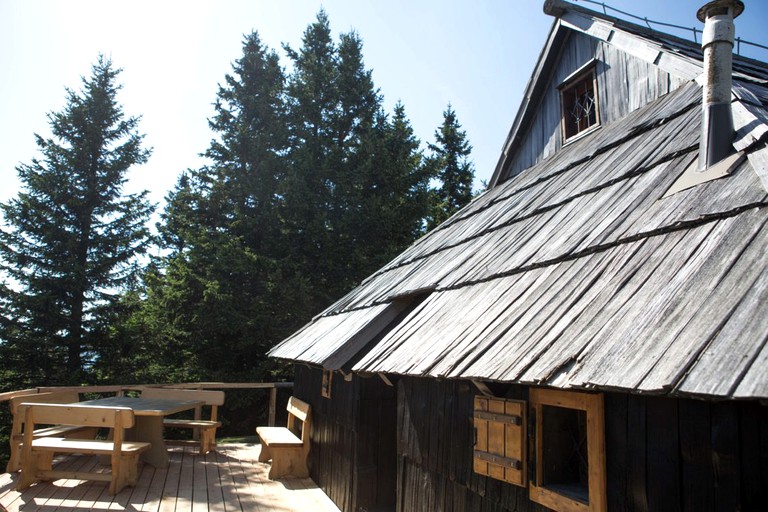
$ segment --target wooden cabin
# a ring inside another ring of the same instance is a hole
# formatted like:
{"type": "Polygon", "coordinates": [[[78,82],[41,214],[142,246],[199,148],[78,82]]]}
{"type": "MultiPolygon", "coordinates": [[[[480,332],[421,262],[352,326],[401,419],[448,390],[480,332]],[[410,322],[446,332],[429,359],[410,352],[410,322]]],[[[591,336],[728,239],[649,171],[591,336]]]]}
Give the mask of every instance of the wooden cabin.
{"type": "MultiPolygon", "coordinates": [[[[295,362],[295,395],[311,404],[314,416],[309,465],[311,476],[342,511],[676,511],[765,510],[768,468],[768,64],[722,53],[721,26],[704,34],[706,47],[561,1],[548,0],[544,9],[555,21],[529,83],[488,190],[271,351],[270,356],[295,362]],[[726,101],[711,101],[710,65],[727,67],[726,101]]],[[[709,23],[738,15],[743,6],[736,0],[716,0],[702,16],[709,23]]]]}

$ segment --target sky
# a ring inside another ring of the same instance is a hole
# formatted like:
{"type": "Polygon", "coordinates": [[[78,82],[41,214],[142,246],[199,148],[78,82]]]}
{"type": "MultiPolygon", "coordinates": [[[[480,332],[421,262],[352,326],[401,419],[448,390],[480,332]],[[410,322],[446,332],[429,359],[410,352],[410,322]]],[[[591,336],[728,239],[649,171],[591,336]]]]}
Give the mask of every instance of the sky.
{"type": "MultiPolygon", "coordinates": [[[[264,44],[278,51],[286,65],[283,42],[298,50],[305,30],[322,8],[326,11],[335,36],[354,30],[362,37],[364,61],[382,95],[387,112],[400,100],[417,136],[425,147],[442,121],[444,109],[451,103],[473,149],[471,156],[476,172],[476,187],[490,179],[536,61],[554,20],[542,12],[543,0],[130,0],[0,0],[0,202],[6,202],[20,191],[15,167],[39,156],[34,135],[51,136],[46,114],[64,109],[67,88],[81,90],[81,77],[88,76],[100,53],[124,70],[117,79],[123,87],[116,98],[128,116],[142,116],[138,129],[153,152],[149,162],[130,171],[125,192],[150,191],[150,200],[161,205],[182,171],[205,164],[199,154],[206,150],[214,134],[208,128],[218,87],[242,53],[243,35],[257,30],[264,44]]],[[[705,0],[605,0],[607,5],[634,15],[668,23],[702,28],[694,14],[705,0]]],[[[737,36],[768,46],[763,24],[768,17],[768,0],[745,0],[746,12],[736,20],[737,36]]],[[[742,52],[768,62],[768,50],[742,52]]],[[[581,1],[577,4],[597,11],[602,7],[581,1]]]]}

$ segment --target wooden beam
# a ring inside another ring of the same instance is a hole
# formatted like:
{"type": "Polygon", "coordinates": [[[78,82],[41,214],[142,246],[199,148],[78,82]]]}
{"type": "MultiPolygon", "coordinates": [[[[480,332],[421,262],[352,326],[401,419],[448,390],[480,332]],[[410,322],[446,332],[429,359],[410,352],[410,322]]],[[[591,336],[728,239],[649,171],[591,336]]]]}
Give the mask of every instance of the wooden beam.
{"type": "Polygon", "coordinates": [[[472,382],[483,395],[487,397],[495,397],[494,393],[488,387],[483,381],[476,380],[472,380],[472,382]]]}

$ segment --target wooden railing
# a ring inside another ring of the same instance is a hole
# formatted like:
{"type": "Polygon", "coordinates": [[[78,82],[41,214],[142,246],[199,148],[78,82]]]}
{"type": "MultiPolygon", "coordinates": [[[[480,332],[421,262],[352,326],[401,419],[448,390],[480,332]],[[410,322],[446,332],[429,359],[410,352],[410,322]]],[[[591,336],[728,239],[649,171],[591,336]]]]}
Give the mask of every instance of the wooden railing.
{"type": "Polygon", "coordinates": [[[220,390],[233,389],[270,389],[270,399],[268,415],[268,425],[274,427],[277,407],[277,389],[293,388],[293,382],[252,383],[196,382],[194,383],[142,384],[123,385],[50,387],[40,387],[0,393],[0,402],[7,401],[16,396],[37,393],[68,390],[80,393],[113,393],[117,396],[123,396],[126,392],[139,391],[143,388],[152,387],[164,387],[194,389],[216,389],[220,390]]]}

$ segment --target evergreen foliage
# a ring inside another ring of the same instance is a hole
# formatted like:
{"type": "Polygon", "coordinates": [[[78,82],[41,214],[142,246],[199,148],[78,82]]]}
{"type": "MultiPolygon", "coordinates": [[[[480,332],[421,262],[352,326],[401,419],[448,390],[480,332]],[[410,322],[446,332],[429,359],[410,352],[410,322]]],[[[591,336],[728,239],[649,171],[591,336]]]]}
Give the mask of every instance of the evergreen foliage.
{"type": "Polygon", "coordinates": [[[402,105],[398,105],[391,120],[383,111],[381,95],[374,86],[370,70],[365,69],[362,57],[362,41],[355,32],[341,35],[337,46],[333,43],[327,15],[321,10],[316,21],[306,29],[300,52],[286,48],[293,65],[287,84],[288,125],[290,133],[282,217],[289,240],[290,256],[309,282],[311,298],[304,316],[320,311],[413,242],[427,213],[426,191],[429,177],[422,166],[418,140],[414,136],[402,105]]]}
{"type": "Polygon", "coordinates": [[[109,59],[100,56],[89,79],[82,78],[82,92],[67,90],[67,103],[62,111],[48,115],[52,138],[35,137],[42,158],[16,167],[24,190],[0,207],[6,224],[0,232],[0,263],[2,271],[0,343],[4,387],[14,388],[55,384],[78,384],[94,380],[93,363],[104,348],[120,291],[134,283],[138,269],[138,256],[146,251],[150,238],[146,224],[154,209],[144,193],[122,194],[127,172],[148,159],[149,151],[142,147],[142,136],[137,133],[138,118],[125,116],[115,97],[121,86],[116,83],[120,70],[113,67],[109,59]]]}
{"type": "Polygon", "coordinates": [[[431,173],[439,182],[440,186],[432,191],[431,210],[430,218],[428,222],[428,229],[434,228],[470,202],[473,196],[472,189],[472,184],[474,177],[474,166],[469,159],[472,149],[450,103],[443,113],[443,123],[435,132],[436,144],[429,144],[431,154],[426,161],[431,173]]]}
{"type": "Polygon", "coordinates": [[[153,362],[145,366],[145,380],[165,380],[172,368],[186,368],[188,380],[270,380],[282,369],[265,357],[266,351],[415,240],[422,232],[423,220],[428,212],[428,175],[403,106],[398,104],[391,118],[383,110],[381,97],[362,59],[362,41],[355,33],[343,34],[335,44],[323,10],[305,32],[301,49],[284,48],[292,64],[291,73],[285,77],[276,53],[263,45],[255,32],[244,38],[243,53],[217,93],[216,114],[209,123],[216,136],[205,154],[211,164],[184,172],[170,196],[159,227],[166,255],[147,277],[147,300],[131,321],[137,338],[145,340],[142,352],[155,354],[153,362]]]}
{"type": "Polygon", "coordinates": [[[264,353],[286,319],[280,307],[294,291],[280,283],[281,231],[277,215],[278,185],[284,174],[283,154],[287,145],[283,101],[284,77],[276,53],[264,47],[256,33],[244,37],[242,56],[219,88],[215,105],[216,114],[208,123],[216,135],[205,155],[211,160],[211,165],[185,172],[171,193],[159,227],[163,246],[168,252],[156,268],[147,275],[147,300],[134,320],[139,339],[152,340],[144,351],[155,355],[152,363],[144,367],[144,380],[168,382],[171,375],[186,380],[260,380],[267,377],[274,363],[266,360],[264,353]]]}
{"type": "MultiPolygon", "coordinates": [[[[272,381],[290,374],[265,352],[422,236],[427,225],[434,226],[471,199],[472,169],[467,159],[471,149],[450,105],[428,159],[424,159],[402,103],[387,113],[371,72],[363,63],[362,40],[354,31],[333,38],[326,13],[322,11],[306,29],[300,49],[284,46],[291,72],[284,71],[277,53],[263,44],[256,32],[244,36],[241,55],[219,87],[209,125],[214,135],[205,154],[207,165],[181,173],[157,225],[160,254],[141,270],[135,257],[144,253],[150,240],[146,225],[152,210],[144,194],[122,195],[127,169],[146,161],[150,153],[141,147],[136,118],[125,118],[115,99],[117,70],[101,57],[81,95],[69,91],[66,110],[50,116],[54,139],[37,138],[44,159],[17,168],[26,189],[2,208],[8,226],[0,234],[0,251],[5,279],[0,284],[0,379],[11,388],[59,384],[213,381],[272,381]]],[[[227,420],[241,433],[260,404],[235,404],[228,395],[227,420]]]]}

